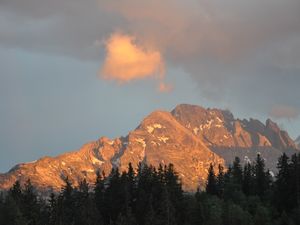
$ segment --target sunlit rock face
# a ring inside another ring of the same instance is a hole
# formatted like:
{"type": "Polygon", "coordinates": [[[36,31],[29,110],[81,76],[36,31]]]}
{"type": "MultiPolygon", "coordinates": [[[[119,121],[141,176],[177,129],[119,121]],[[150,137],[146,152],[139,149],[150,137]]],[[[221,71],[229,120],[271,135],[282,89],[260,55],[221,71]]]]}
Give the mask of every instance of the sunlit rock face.
{"type": "Polygon", "coordinates": [[[215,165],[224,164],[224,160],[213,152],[198,138],[188,129],[180,124],[169,112],[156,111],[154,112],[144,119],[137,129],[130,133],[128,136],[129,145],[120,158],[120,165],[122,169],[125,169],[128,163],[133,159],[135,163],[142,160],[146,163],[157,167],[160,163],[164,165],[171,163],[174,165],[182,181],[185,190],[196,190],[197,187],[204,184],[207,174],[207,169],[212,162],[215,165]]]}
{"type": "Polygon", "coordinates": [[[172,115],[184,126],[193,132],[197,136],[203,140],[207,145],[221,147],[237,147],[241,148],[258,147],[273,147],[284,151],[286,148],[296,148],[296,145],[286,132],[281,130],[278,125],[269,119],[264,124],[259,121],[254,119],[244,120],[235,119],[231,113],[232,112],[216,109],[205,109],[199,106],[187,105],[179,105],[172,111],[172,115]]]}
{"type": "Polygon", "coordinates": [[[278,157],[284,152],[291,154],[298,151],[296,143],[291,139],[286,131],[282,131],[275,122],[269,119],[264,124],[258,120],[254,119],[245,120],[235,119],[231,112],[226,110],[212,109],[206,109],[198,106],[182,104],[178,106],[172,111],[172,115],[184,126],[200,139],[213,151],[225,159],[227,165],[233,161],[235,156],[237,156],[241,158],[243,162],[253,161],[257,154],[261,154],[265,159],[267,167],[275,171],[278,157]]]}
{"type": "Polygon", "coordinates": [[[207,109],[192,105],[179,105],[172,112],[156,111],[145,118],[136,129],[130,132],[127,136],[114,139],[103,137],[93,142],[86,144],[78,150],[60,155],[56,157],[44,157],[34,162],[18,164],[7,173],[0,175],[0,189],[9,189],[15,181],[20,180],[23,184],[28,178],[41,191],[59,191],[67,176],[75,186],[85,177],[90,184],[95,183],[96,172],[101,171],[108,175],[113,167],[119,167],[121,171],[126,170],[130,161],[136,169],[138,163],[146,163],[157,167],[160,164],[165,165],[172,163],[177,171],[186,191],[195,191],[199,186],[203,188],[210,163],[216,166],[219,164],[224,165],[232,162],[235,156],[239,156],[243,162],[253,161],[258,152],[266,159],[266,164],[270,169],[275,171],[277,158],[284,152],[290,154],[297,151],[295,142],[271,120],[267,120],[266,125],[255,119],[245,120],[236,119],[229,111],[214,109],[207,109]]]}

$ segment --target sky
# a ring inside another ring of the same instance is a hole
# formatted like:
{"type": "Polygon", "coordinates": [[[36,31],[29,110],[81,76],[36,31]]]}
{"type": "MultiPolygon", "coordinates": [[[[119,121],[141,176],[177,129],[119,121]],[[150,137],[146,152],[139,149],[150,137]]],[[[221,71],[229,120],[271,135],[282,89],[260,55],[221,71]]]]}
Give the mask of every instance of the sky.
{"type": "Polygon", "coordinates": [[[78,149],[85,143],[103,136],[112,138],[124,135],[137,126],[141,120],[151,112],[158,109],[170,111],[178,104],[187,103],[231,110],[237,118],[257,118],[264,121],[268,118],[272,118],[295,139],[300,133],[300,0],[253,0],[249,1],[233,0],[110,0],[0,0],[0,172],[6,172],[17,163],[31,161],[46,155],[53,156],[64,152],[78,149]]]}

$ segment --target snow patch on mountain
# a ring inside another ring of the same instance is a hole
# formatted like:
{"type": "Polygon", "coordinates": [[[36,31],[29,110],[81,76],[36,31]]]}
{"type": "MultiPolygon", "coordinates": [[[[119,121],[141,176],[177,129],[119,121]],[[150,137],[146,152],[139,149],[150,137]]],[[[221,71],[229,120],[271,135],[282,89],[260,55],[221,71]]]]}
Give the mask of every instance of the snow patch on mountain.
{"type": "Polygon", "coordinates": [[[158,140],[165,143],[169,140],[169,138],[165,136],[161,136],[157,138],[159,139],[158,140]]]}
{"type": "Polygon", "coordinates": [[[94,164],[96,164],[100,165],[104,162],[102,161],[97,158],[93,156],[92,155],[91,160],[92,164],[96,165],[94,164]]]}
{"type": "Polygon", "coordinates": [[[146,144],[144,139],[142,138],[136,138],[135,141],[141,144],[142,144],[143,148],[145,149],[146,148],[146,144]]]}
{"type": "Polygon", "coordinates": [[[161,124],[157,123],[155,123],[155,124],[147,126],[147,130],[149,134],[150,132],[150,134],[156,129],[160,129],[164,128],[161,124]]]}

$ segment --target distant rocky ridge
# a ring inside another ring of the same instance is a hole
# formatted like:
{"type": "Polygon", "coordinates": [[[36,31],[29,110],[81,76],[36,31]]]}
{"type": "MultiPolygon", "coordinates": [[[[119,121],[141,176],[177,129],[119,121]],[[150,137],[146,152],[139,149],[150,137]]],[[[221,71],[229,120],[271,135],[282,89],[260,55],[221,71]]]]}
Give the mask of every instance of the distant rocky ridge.
{"type": "Polygon", "coordinates": [[[182,104],[177,106],[172,112],[156,111],[147,116],[136,129],[130,132],[126,137],[122,137],[111,140],[105,137],[85,145],[77,151],[67,153],[54,157],[44,157],[35,162],[19,164],[6,173],[0,175],[0,189],[9,189],[17,179],[24,183],[29,177],[34,185],[41,191],[50,190],[59,191],[64,182],[64,178],[69,177],[75,186],[84,178],[92,184],[95,180],[97,171],[104,171],[107,175],[113,167],[119,167],[121,171],[126,169],[130,161],[136,168],[139,162],[155,165],[173,163],[183,183],[185,191],[195,191],[199,185],[203,187],[207,174],[207,170],[210,164],[219,165],[217,164],[227,165],[233,160],[235,156],[239,156],[244,162],[252,161],[259,152],[266,160],[266,164],[270,169],[275,171],[277,158],[284,152],[291,154],[298,151],[298,147],[285,131],[280,130],[276,123],[268,119],[265,125],[256,119],[244,120],[235,119],[229,111],[214,109],[207,109],[193,105],[182,104]]]}
{"type": "Polygon", "coordinates": [[[245,120],[235,119],[231,112],[227,110],[211,109],[207,109],[193,105],[182,104],[178,106],[172,111],[172,115],[184,126],[200,139],[214,152],[226,160],[226,166],[233,161],[236,156],[240,157],[243,162],[250,162],[254,160],[257,154],[261,154],[265,161],[268,168],[275,172],[278,157],[284,152],[290,155],[299,150],[299,148],[289,136],[287,132],[280,129],[276,123],[269,119],[264,124],[258,120],[254,119],[245,120]]]}
{"type": "Polygon", "coordinates": [[[295,143],[298,147],[300,150],[300,137],[299,135],[297,139],[296,137],[295,143]]]}

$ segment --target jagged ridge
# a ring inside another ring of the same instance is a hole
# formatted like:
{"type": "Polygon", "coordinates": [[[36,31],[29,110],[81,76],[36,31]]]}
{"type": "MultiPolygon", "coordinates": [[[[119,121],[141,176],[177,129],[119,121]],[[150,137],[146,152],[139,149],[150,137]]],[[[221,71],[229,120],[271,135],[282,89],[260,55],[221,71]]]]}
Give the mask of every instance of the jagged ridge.
{"type": "Polygon", "coordinates": [[[145,118],[137,128],[124,137],[117,138],[113,140],[103,137],[96,141],[87,144],[77,151],[66,153],[56,157],[44,157],[35,162],[19,164],[5,174],[0,175],[0,189],[8,189],[18,179],[23,183],[29,178],[40,191],[51,190],[58,191],[67,175],[75,185],[85,177],[89,183],[94,183],[97,170],[104,171],[107,175],[113,167],[118,167],[122,170],[126,170],[130,161],[135,168],[139,162],[155,165],[173,163],[182,180],[184,189],[188,191],[195,191],[198,186],[204,184],[207,174],[207,168],[211,162],[215,165],[220,164],[231,162],[236,154],[247,161],[252,160],[259,151],[267,160],[267,166],[274,170],[277,157],[283,152],[291,153],[297,151],[296,145],[285,131],[280,130],[277,124],[268,119],[265,125],[257,120],[236,120],[228,110],[208,109],[193,105],[182,104],[177,106],[171,113],[162,111],[155,111],[145,118]]]}

